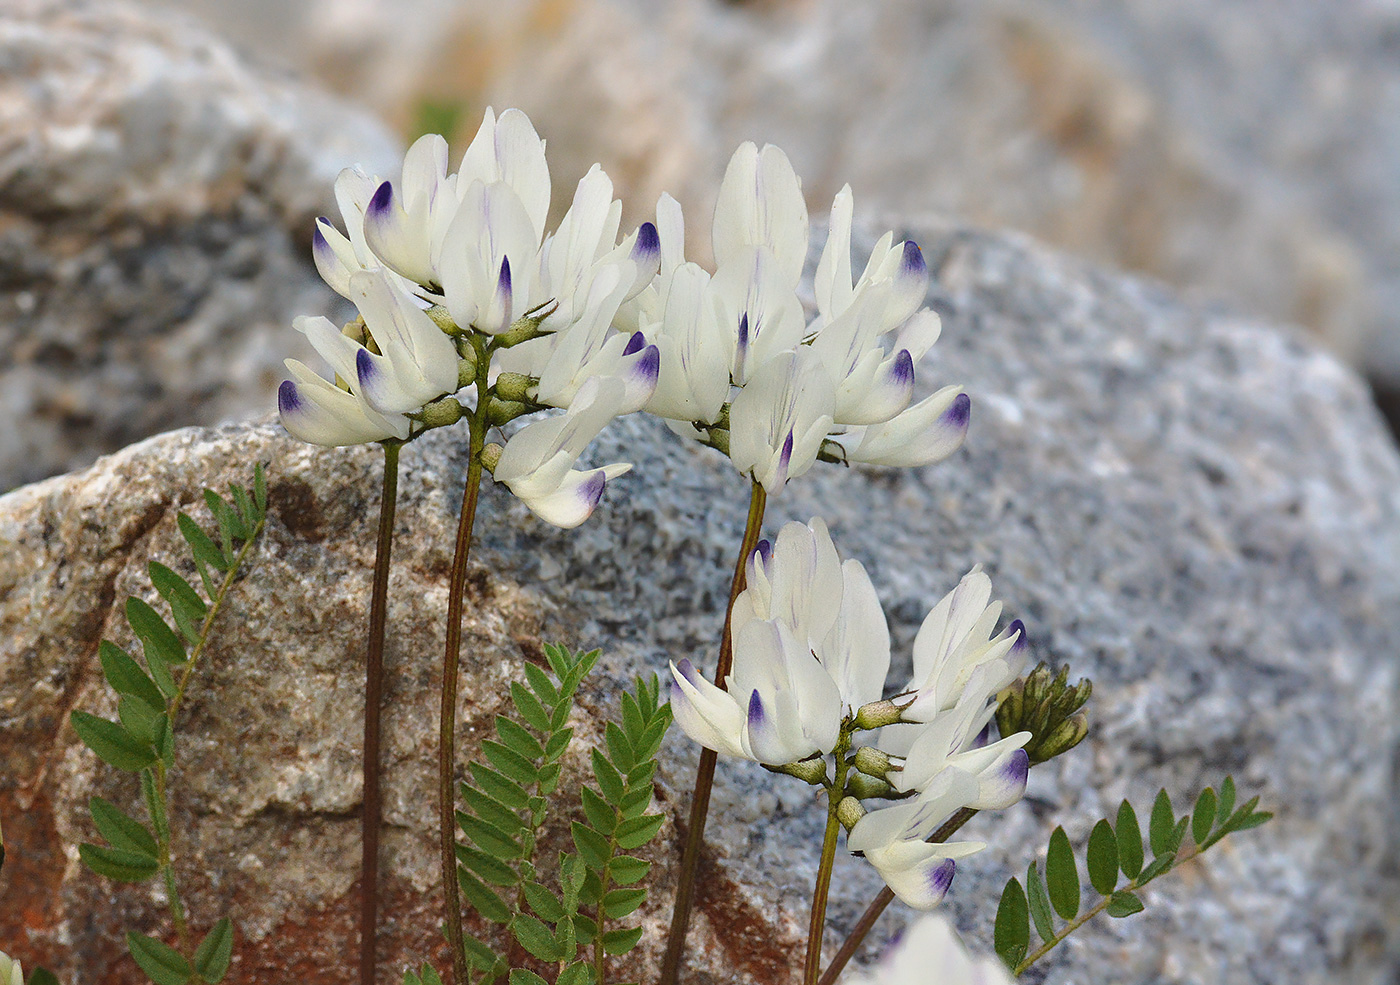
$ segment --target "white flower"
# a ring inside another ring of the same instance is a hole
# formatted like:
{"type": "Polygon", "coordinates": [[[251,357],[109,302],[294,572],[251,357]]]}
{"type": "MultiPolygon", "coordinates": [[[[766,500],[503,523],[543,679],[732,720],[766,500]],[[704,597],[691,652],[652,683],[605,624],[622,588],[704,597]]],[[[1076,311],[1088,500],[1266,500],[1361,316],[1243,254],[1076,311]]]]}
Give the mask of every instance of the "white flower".
{"type": "Polygon", "coordinates": [[[922,623],[913,644],[913,676],[906,691],[913,694],[903,712],[905,721],[930,722],[940,713],[953,709],[968,691],[980,694],[982,703],[1015,680],[1025,665],[1026,653],[1023,623],[1015,619],[1000,633],[993,632],[1002,610],[1001,602],[990,602],[991,582],[978,566],[962,578],[957,587],[939,602],[922,623]]]}
{"type": "Polygon", "coordinates": [[[916,798],[866,813],[852,828],[847,839],[848,850],[861,853],[874,866],[898,898],[915,909],[927,910],[937,906],[947,892],[955,871],[955,860],[982,850],[986,845],[978,842],[929,843],[925,841],[949,816],[975,799],[979,788],[978,779],[957,769],[946,769],[916,798]]]}
{"type": "Polygon", "coordinates": [[[800,181],[784,151],[773,145],[765,145],[760,151],[753,142],[744,142],[729,161],[718,195],[712,229],[713,252],[717,266],[721,267],[734,258],[749,263],[751,250],[758,246],[776,261],[783,282],[792,290],[798,285],[807,251],[809,219],[800,181]]]}
{"type": "Polygon", "coordinates": [[[564,414],[530,422],[515,433],[506,444],[491,473],[497,481],[504,484],[540,518],[560,528],[571,528],[585,521],[597,505],[608,482],[630,470],[630,464],[613,464],[587,471],[572,469],[585,448],[616,415],[626,397],[626,386],[618,379],[592,378],[581,387],[572,405],[564,414]]]}
{"type": "Polygon", "coordinates": [[[806,346],[783,353],[766,362],[732,402],[730,416],[730,459],[741,474],[748,474],[772,496],[782,489],[788,480],[804,474],[814,464],[832,424],[831,409],[835,399],[832,384],[817,355],[806,346]]]}
{"type": "Polygon", "coordinates": [[[12,959],[3,952],[0,952],[0,985],[24,985],[24,979],[21,964],[18,960],[12,959]]]}
{"type": "Polygon", "coordinates": [[[1002,962],[993,955],[973,956],[958,937],[950,922],[938,915],[926,914],[913,921],[873,968],[846,976],[843,980],[844,985],[977,985],[1014,985],[1014,980],[1002,962]]]}
{"type": "Polygon", "coordinates": [[[848,428],[845,433],[834,438],[843,448],[847,459],[875,465],[902,467],[915,467],[934,463],[948,457],[961,446],[966,436],[970,418],[970,398],[958,386],[948,386],[883,423],[848,428]]]}
{"type": "Polygon", "coordinates": [[[943,771],[951,767],[975,778],[978,783],[977,795],[962,805],[978,810],[1004,809],[1019,801],[1024,794],[1029,764],[1023,747],[1032,737],[1031,732],[1020,732],[986,745],[981,744],[981,736],[996,707],[982,691],[969,691],[955,708],[937,715],[930,723],[913,726],[893,726],[883,729],[878,745],[884,751],[903,756],[902,769],[889,772],[886,777],[896,790],[903,792],[929,789],[943,771]]]}
{"type": "Polygon", "coordinates": [[[645,408],[650,412],[671,420],[715,422],[729,396],[731,361],[733,357],[734,339],[722,326],[713,300],[709,274],[697,265],[688,263],[676,268],[668,278],[664,307],[659,321],[650,325],[644,335],[652,340],[659,352],[659,376],[653,397],[645,408]]]}

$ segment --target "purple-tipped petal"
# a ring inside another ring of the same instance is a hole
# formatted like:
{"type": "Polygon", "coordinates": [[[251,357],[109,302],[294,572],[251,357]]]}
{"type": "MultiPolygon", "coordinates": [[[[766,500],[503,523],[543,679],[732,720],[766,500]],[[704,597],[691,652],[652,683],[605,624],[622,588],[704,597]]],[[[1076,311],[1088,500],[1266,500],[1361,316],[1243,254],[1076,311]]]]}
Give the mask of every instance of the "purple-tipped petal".
{"type": "Polygon", "coordinates": [[[956,862],[952,859],[947,859],[943,863],[931,870],[928,876],[930,893],[939,900],[945,897],[952,883],[956,869],[956,862]]]}
{"type": "Polygon", "coordinates": [[[793,430],[790,430],[785,441],[780,453],[779,464],[780,471],[785,475],[789,466],[793,453],[795,439],[793,430]]]}
{"type": "Polygon", "coordinates": [[[965,393],[961,393],[956,397],[951,405],[943,414],[941,420],[947,426],[960,429],[966,429],[970,419],[970,397],[965,393]]]}
{"type": "Polygon", "coordinates": [[[641,350],[646,344],[645,336],[640,332],[634,332],[629,338],[622,353],[623,356],[630,355],[641,350]]]}
{"type": "Polygon", "coordinates": [[[372,356],[367,349],[361,348],[356,353],[356,369],[359,383],[362,389],[372,389],[376,387],[381,375],[381,371],[374,361],[372,356]]]}
{"type": "Polygon", "coordinates": [[[968,746],[969,749],[979,749],[984,747],[991,741],[991,723],[989,722],[978,734],[968,746]]]}
{"type": "Polygon", "coordinates": [[[914,379],[914,365],[912,356],[908,350],[900,350],[895,359],[894,365],[891,370],[890,380],[894,384],[901,387],[911,386],[914,379]]]}
{"type": "Polygon", "coordinates": [[[586,504],[589,513],[595,509],[602,497],[607,484],[606,473],[600,470],[591,475],[588,480],[581,485],[579,491],[580,496],[586,504]]]}
{"type": "Polygon", "coordinates": [[[766,538],[762,538],[755,547],[755,553],[759,556],[760,562],[765,569],[769,567],[772,557],[772,543],[766,538]]]}
{"type": "Polygon", "coordinates": [[[677,665],[677,671],[689,681],[693,684],[698,684],[704,680],[691,661],[687,658],[683,658],[677,665]]]}
{"type": "Polygon", "coordinates": [[[738,328],[738,347],[741,353],[747,350],[750,343],[750,326],[748,313],[746,312],[741,316],[738,328]]]}
{"type": "Polygon", "coordinates": [[[1017,749],[1010,758],[1003,770],[1003,777],[1008,783],[1019,785],[1023,791],[1027,781],[1029,766],[1028,753],[1023,749],[1017,749]]]}
{"type": "Polygon", "coordinates": [[[660,362],[660,356],[659,349],[655,346],[649,346],[635,365],[633,372],[636,379],[645,386],[654,387],[659,378],[660,362]]]}
{"type": "Polygon", "coordinates": [[[660,253],[660,239],[655,225],[651,222],[645,222],[638,229],[631,257],[639,266],[645,266],[658,260],[660,253]]]}
{"type": "Polygon", "coordinates": [[[1008,635],[1016,637],[1011,652],[1016,653],[1022,651],[1028,646],[1026,630],[1023,622],[1019,618],[1012,621],[1008,626],[1006,631],[1008,635]]]}
{"type": "Polygon", "coordinates": [[[279,412],[284,415],[297,413],[301,408],[302,402],[295,383],[291,380],[284,380],[280,385],[278,391],[278,402],[279,412]]]}
{"type": "Polygon", "coordinates": [[[905,241],[901,263],[900,274],[907,276],[923,276],[927,271],[927,265],[920,248],[916,242],[912,241],[905,241]]]}
{"type": "Polygon", "coordinates": [[[394,195],[392,182],[385,181],[377,188],[366,209],[366,218],[380,219],[392,206],[394,195]]]}
{"type": "Polygon", "coordinates": [[[753,690],[748,703],[747,716],[748,725],[751,730],[761,730],[766,726],[767,717],[762,699],[758,690],[753,690]]]}

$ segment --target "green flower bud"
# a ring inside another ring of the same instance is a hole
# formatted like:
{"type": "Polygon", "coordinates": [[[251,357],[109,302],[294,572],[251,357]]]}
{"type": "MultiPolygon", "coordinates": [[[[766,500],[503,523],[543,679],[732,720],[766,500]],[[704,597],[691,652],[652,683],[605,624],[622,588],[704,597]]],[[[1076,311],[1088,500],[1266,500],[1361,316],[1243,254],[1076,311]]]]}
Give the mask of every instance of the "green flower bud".
{"type": "Polygon", "coordinates": [[[519,402],[530,402],[533,396],[532,392],[538,384],[538,380],[526,375],[515,373],[501,373],[494,385],[495,393],[501,400],[519,402]]]}
{"type": "Polygon", "coordinates": [[[1063,666],[1053,676],[1048,665],[1042,663],[1024,678],[1007,687],[1001,694],[996,717],[1001,736],[1010,736],[1020,732],[1030,732],[1032,737],[1025,747],[1031,764],[1043,762],[1068,750],[1083,740],[1088,731],[1087,715],[1081,710],[1092,693],[1092,683],[1085,679],[1072,686],[1069,682],[1069,666],[1063,666]]]}
{"type": "Polygon", "coordinates": [[[877,748],[864,746],[856,750],[853,760],[853,764],[860,773],[870,776],[883,779],[892,768],[893,764],[890,756],[877,748]]]}
{"type": "Polygon", "coordinates": [[[900,722],[903,708],[892,700],[885,699],[879,701],[867,703],[859,708],[855,717],[855,724],[857,729],[866,730],[874,729],[900,722]]]}
{"type": "Polygon", "coordinates": [[[503,446],[496,443],[487,443],[482,450],[482,460],[484,468],[489,472],[493,473],[503,451],[503,446]]]}
{"type": "Polygon", "coordinates": [[[848,832],[867,813],[857,798],[848,795],[840,801],[837,807],[837,819],[848,832]]]}
{"type": "Polygon", "coordinates": [[[459,388],[468,386],[476,382],[477,362],[475,351],[469,346],[459,346],[458,379],[459,388]]]}
{"type": "Polygon", "coordinates": [[[1088,729],[1087,715],[1081,711],[1060,722],[1045,738],[1035,743],[1034,747],[1028,750],[1028,756],[1032,765],[1047,761],[1067,751],[1077,745],[1086,737],[1088,729]]]}
{"type": "Polygon", "coordinates": [[[780,773],[792,776],[814,785],[823,785],[827,780],[827,770],[825,761],[822,757],[819,756],[779,766],[764,765],[771,772],[780,773]]]}
{"type": "Polygon", "coordinates": [[[531,412],[535,409],[534,405],[515,401],[492,399],[487,414],[488,422],[494,426],[500,426],[531,412]]]}
{"type": "Polygon", "coordinates": [[[441,305],[432,305],[426,312],[430,319],[445,333],[452,336],[458,336],[463,334],[463,330],[455,322],[445,306],[441,305]]]}
{"type": "Polygon", "coordinates": [[[417,416],[427,427],[432,428],[452,425],[460,420],[464,413],[462,405],[452,397],[447,397],[426,404],[417,416]]]}
{"type": "Polygon", "coordinates": [[[506,332],[496,335],[492,341],[495,348],[508,348],[537,337],[541,335],[540,326],[545,319],[557,309],[557,301],[550,301],[532,310],[513,322],[506,332]]]}
{"type": "Polygon", "coordinates": [[[907,795],[901,794],[887,781],[860,773],[856,773],[848,777],[846,790],[849,795],[861,800],[881,798],[900,799],[907,795]]]}

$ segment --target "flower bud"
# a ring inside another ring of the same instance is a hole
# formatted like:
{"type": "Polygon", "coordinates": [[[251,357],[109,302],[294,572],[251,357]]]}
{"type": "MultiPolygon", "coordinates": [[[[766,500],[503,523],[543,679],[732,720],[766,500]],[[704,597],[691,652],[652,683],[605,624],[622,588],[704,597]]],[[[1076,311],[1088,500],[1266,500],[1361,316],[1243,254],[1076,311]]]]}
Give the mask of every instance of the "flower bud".
{"type": "Polygon", "coordinates": [[[863,746],[856,750],[852,763],[859,772],[868,776],[883,779],[893,766],[890,756],[877,748],[868,746],[863,746]]]}
{"type": "Polygon", "coordinates": [[[469,346],[459,346],[458,369],[458,384],[459,388],[468,386],[476,382],[477,361],[475,351],[469,346]]]}
{"type": "Polygon", "coordinates": [[[855,717],[855,724],[857,729],[866,730],[874,729],[900,722],[902,714],[902,707],[890,699],[867,703],[859,708],[855,717]]]}
{"type": "Polygon", "coordinates": [[[907,795],[896,791],[894,787],[884,779],[880,779],[860,773],[856,773],[848,777],[846,790],[849,795],[861,800],[882,798],[901,799],[907,795]]]}
{"type": "Polygon", "coordinates": [[[456,324],[448,310],[444,305],[433,305],[425,311],[430,319],[445,333],[452,336],[462,335],[462,329],[456,324]]]}
{"type": "Polygon", "coordinates": [[[489,472],[493,473],[503,451],[503,446],[496,443],[487,443],[482,450],[482,460],[484,468],[489,472]]]}
{"type": "Polygon", "coordinates": [[[1081,711],[1060,722],[1053,731],[1034,745],[1027,753],[1032,764],[1044,762],[1067,751],[1077,745],[1086,737],[1088,729],[1087,715],[1081,711]]]}
{"type": "Polygon", "coordinates": [[[416,415],[427,427],[433,428],[451,425],[460,420],[464,413],[462,406],[457,400],[451,397],[447,397],[425,404],[420,413],[416,415]]]}
{"type": "Polygon", "coordinates": [[[852,796],[846,796],[839,803],[837,807],[837,819],[848,832],[864,816],[866,812],[859,800],[852,796]]]}
{"type": "Polygon", "coordinates": [[[551,301],[532,310],[513,322],[506,331],[495,336],[492,344],[499,348],[508,348],[537,337],[542,334],[540,327],[544,320],[557,309],[557,302],[551,301]]]}
{"type": "Polygon", "coordinates": [[[537,386],[538,380],[524,374],[512,373],[501,373],[494,385],[495,393],[502,401],[529,402],[533,396],[531,392],[537,386]]]}
{"type": "Polygon", "coordinates": [[[489,406],[487,415],[489,423],[494,426],[501,426],[519,417],[529,413],[534,409],[533,405],[527,404],[522,402],[494,399],[489,406]]]}
{"type": "Polygon", "coordinates": [[[780,766],[773,766],[765,764],[765,768],[772,772],[780,773],[792,776],[814,785],[820,785],[825,783],[827,779],[826,760],[819,756],[780,766]]]}

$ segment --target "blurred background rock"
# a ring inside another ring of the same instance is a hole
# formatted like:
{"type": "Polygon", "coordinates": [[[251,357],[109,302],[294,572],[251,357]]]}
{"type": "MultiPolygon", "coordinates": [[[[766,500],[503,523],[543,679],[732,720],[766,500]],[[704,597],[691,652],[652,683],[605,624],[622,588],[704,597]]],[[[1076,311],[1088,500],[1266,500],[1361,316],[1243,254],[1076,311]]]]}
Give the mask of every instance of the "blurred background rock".
{"type": "Polygon", "coordinates": [[[949,215],[979,226],[1016,228],[1075,253],[1164,279],[1193,297],[1308,328],[1373,382],[1384,405],[1400,393],[1400,3],[1395,0],[1174,0],[897,0],[859,5],[837,0],[518,0],[509,4],[442,0],[8,0],[0,12],[0,337],[10,361],[0,372],[0,407],[27,420],[25,437],[0,441],[0,489],[81,464],[159,427],[217,420],[269,406],[294,314],[333,306],[306,259],[310,216],[332,210],[329,177],[352,160],[390,172],[395,140],[445,130],[459,151],[485,105],[523,107],[549,141],[557,189],[566,189],[597,160],[614,176],[633,225],[649,215],[657,194],[669,190],[686,205],[696,243],[707,239],[707,212],[726,157],[741,139],[778,142],[792,157],[816,214],[848,180],[863,216],[899,225],[949,215]],[[337,104],[298,75],[368,110],[337,104]]]}

